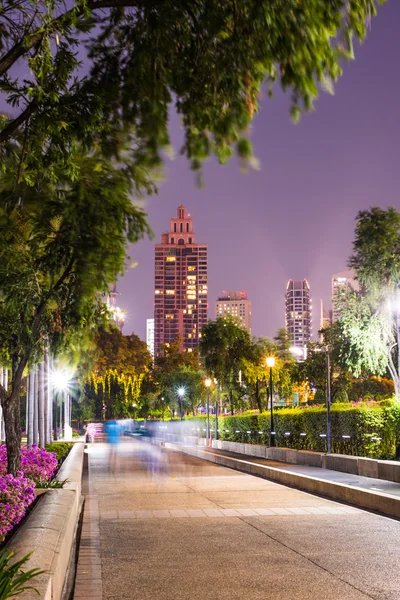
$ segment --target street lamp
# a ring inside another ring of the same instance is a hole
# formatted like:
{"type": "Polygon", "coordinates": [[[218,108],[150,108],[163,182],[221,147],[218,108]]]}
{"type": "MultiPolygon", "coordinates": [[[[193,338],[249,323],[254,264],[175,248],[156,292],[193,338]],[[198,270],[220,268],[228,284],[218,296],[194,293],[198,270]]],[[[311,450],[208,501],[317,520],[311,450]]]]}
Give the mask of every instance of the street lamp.
{"type": "Polygon", "coordinates": [[[330,366],[330,362],[329,347],[327,346],[325,347],[326,355],[326,365],[327,387],[327,454],[331,454],[331,387],[330,366]]]}
{"type": "Polygon", "coordinates": [[[275,435],[274,426],[273,403],[273,387],[272,374],[272,370],[275,365],[275,357],[271,356],[266,358],[266,364],[268,368],[269,366],[270,372],[270,416],[271,414],[270,421],[270,447],[275,447],[275,435]]]}
{"type": "Polygon", "coordinates": [[[182,412],[182,399],[184,396],[186,391],[184,387],[180,387],[177,391],[179,399],[180,405],[180,420],[184,419],[183,418],[182,412]]]}
{"type": "MultiPolygon", "coordinates": [[[[59,437],[61,437],[63,428],[62,418],[63,400],[64,402],[64,441],[72,441],[71,414],[71,405],[70,396],[68,392],[71,383],[72,373],[65,370],[54,370],[51,374],[51,382],[56,393],[59,392],[60,396],[60,403],[59,422],[60,428],[59,433],[59,437]]],[[[57,429],[56,425],[57,421],[57,398],[55,394],[54,426],[54,436],[57,440],[57,429]]]]}
{"type": "Polygon", "coordinates": [[[209,377],[204,382],[207,389],[207,396],[206,413],[207,415],[206,430],[207,446],[209,442],[210,432],[210,388],[212,381],[209,377]]]}
{"type": "Polygon", "coordinates": [[[216,387],[215,409],[215,439],[217,442],[218,438],[218,402],[219,398],[218,391],[218,384],[217,379],[214,379],[214,383],[216,387]]]}

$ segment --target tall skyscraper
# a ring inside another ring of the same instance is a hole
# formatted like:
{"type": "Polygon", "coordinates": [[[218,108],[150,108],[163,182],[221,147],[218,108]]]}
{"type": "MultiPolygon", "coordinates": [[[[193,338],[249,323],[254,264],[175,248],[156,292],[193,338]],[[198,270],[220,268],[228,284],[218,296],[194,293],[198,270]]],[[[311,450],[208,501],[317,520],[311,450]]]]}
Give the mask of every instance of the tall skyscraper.
{"type": "Polygon", "coordinates": [[[146,324],[146,341],[148,350],[154,358],[154,318],[150,319],[147,319],[146,324]]]}
{"type": "Polygon", "coordinates": [[[285,302],[286,316],[285,320],[287,332],[294,346],[303,349],[311,338],[312,318],[312,306],[310,294],[310,287],[308,282],[305,278],[303,281],[294,281],[290,279],[287,284],[285,302]]]}
{"type": "Polygon", "coordinates": [[[345,289],[358,291],[359,287],[358,281],[355,278],[355,273],[351,270],[341,272],[337,273],[332,276],[332,320],[335,321],[338,317],[337,297],[341,290],[345,289]]]}
{"type": "Polygon", "coordinates": [[[215,310],[216,317],[221,317],[227,315],[235,316],[239,318],[243,327],[251,333],[251,303],[248,299],[246,291],[224,291],[222,296],[216,301],[215,310]]]}
{"type": "Polygon", "coordinates": [[[202,328],[207,322],[208,298],[208,249],[206,244],[196,244],[193,228],[192,217],[186,213],[185,207],[181,205],[177,210],[177,217],[170,220],[170,231],[162,235],[161,243],[155,245],[155,294],[154,317],[154,346],[155,356],[160,355],[162,344],[171,344],[179,335],[181,351],[191,352],[198,344],[202,328]]]}

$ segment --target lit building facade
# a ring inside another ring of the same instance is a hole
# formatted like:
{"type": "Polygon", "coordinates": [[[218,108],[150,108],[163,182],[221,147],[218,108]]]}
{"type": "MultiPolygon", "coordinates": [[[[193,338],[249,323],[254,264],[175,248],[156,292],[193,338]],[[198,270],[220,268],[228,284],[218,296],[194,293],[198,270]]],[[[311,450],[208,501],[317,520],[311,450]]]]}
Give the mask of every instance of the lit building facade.
{"type": "Polygon", "coordinates": [[[246,291],[224,291],[222,296],[217,299],[215,306],[215,312],[216,318],[231,315],[240,319],[243,327],[251,333],[251,303],[248,299],[246,291]]]}
{"type": "Polygon", "coordinates": [[[292,342],[293,346],[300,348],[304,348],[311,338],[312,324],[312,306],[309,283],[306,279],[299,281],[294,281],[290,279],[287,283],[285,301],[285,322],[288,335],[292,342]]]}
{"type": "Polygon", "coordinates": [[[170,219],[170,231],[162,235],[161,243],[155,245],[155,290],[154,313],[154,352],[156,357],[162,353],[161,348],[163,344],[170,344],[179,336],[181,351],[191,352],[198,345],[202,328],[207,323],[208,315],[208,249],[206,244],[196,244],[192,218],[186,211],[185,207],[181,205],[177,210],[177,217],[170,219]]]}
{"type": "Polygon", "coordinates": [[[154,318],[150,319],[146,319],[146,341],[148,350],[154,358],[154,318]]]}
{"type": "Polygon", "coordinates": [[[340,291],[345,289],[358,291],[359,287],[358,281],[355,278],[355,273],[351,270],[341,272],[337,273],[332,276],[332,322],[338,319],[338,313],[337,298],[340,291]]]}

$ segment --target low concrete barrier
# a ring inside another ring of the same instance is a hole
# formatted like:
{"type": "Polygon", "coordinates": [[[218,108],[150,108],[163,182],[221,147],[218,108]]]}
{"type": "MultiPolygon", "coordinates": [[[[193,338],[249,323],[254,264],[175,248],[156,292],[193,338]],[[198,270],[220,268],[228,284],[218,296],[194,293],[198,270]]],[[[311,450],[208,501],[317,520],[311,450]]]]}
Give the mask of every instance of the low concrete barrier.
{"type": "Polygon", "coordinates": [[[243,472],[254,475],[282,484],[326,497],[335,500],[347,503],[392,517],[400,518],[400,498],[395,496],[346,485],[288,471],[283,468],[270,467],[266,465],[261,465],[247,460],[230,457],[193,447],[178,446],[173,444],[167,444],[167,448],[175,450],[224,466],[243,472]]]}
{"type": "MultiPolygon", "coordinates": [[[[62,593],[79,516],[84,449],[84,443],[76,443],[61,468],[57,476],[58,480],[69,479],[62,489],[51,489],[41,496],[28,518],[13,537],[7,546],[10,550],[14,550],[17,558],[22,557],[30,552],[34,552],[23,570],[38,568],[46,572],[32,581],[32,585],[38,589],[41,600],[60,600],[62,593]]],[[[29,590],[18,596],[22,600],[31,600],[39,598],[34,591],[29,590]]]]}
{"type": "MultiPolygon", "coordinates": [[[[324,468],[352,474],[380,479],[400,483],[400,462],[396,461],[387,461],[347,455],[333,454],[328,454],[311,451],[272,447],[219,440],[217,441],[213,440],[212,447],[218,449],[245,455],[264,458],[280,462],[324,468]]],[[[198,441],[199,445],[205,445],[205,440],[199,437],[198,441]]]]}

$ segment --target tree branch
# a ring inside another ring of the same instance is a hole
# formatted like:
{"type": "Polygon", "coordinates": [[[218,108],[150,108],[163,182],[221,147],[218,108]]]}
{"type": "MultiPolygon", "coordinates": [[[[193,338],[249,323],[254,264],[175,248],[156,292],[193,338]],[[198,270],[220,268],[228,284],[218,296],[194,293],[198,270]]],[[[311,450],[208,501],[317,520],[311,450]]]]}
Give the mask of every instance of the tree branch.
{"type": "Polygon", "coordinates": [[[37,108],[37,104],[34,99],[17,118],[8,123],[6,127],[0,132],[0,144],[5,142],[9,140],[18,127],[28,120],[31,115],[37,108]]]}
{"type": "Polygon", "coordinates": [[[75,260],[72,256],[68,265],[63,273],[58,280],[51,289],[47,292],[42,300],[39,304],[36,310],[32,323],[31,329],[33,336],[36,332],[39,324],[40,319],[46,307],[47,302],[51,297],[61,286],[67,278],[72,272],[73,267],[75,260]]]}
{"type": "MultiPolygon", "coordinates": [[[[84,8],[79,9],[73,8],[55,18],[47,27],[45,31],[38,30],[30,35],[27,40],[23,39],[12,47],[0,60],[0,77],[4,75],[15,63],[17,60],[23,56],[42,40],[46,33],[53,33],[56,29],[65,25],[74,12],[78,17],[84,13],[84,8]]],[[[141,8],[150,7],[155,7],[165,2],[165,0],[89,0],[86,7],[93,11],[106,8],[131,7],[141,8]]]]}

